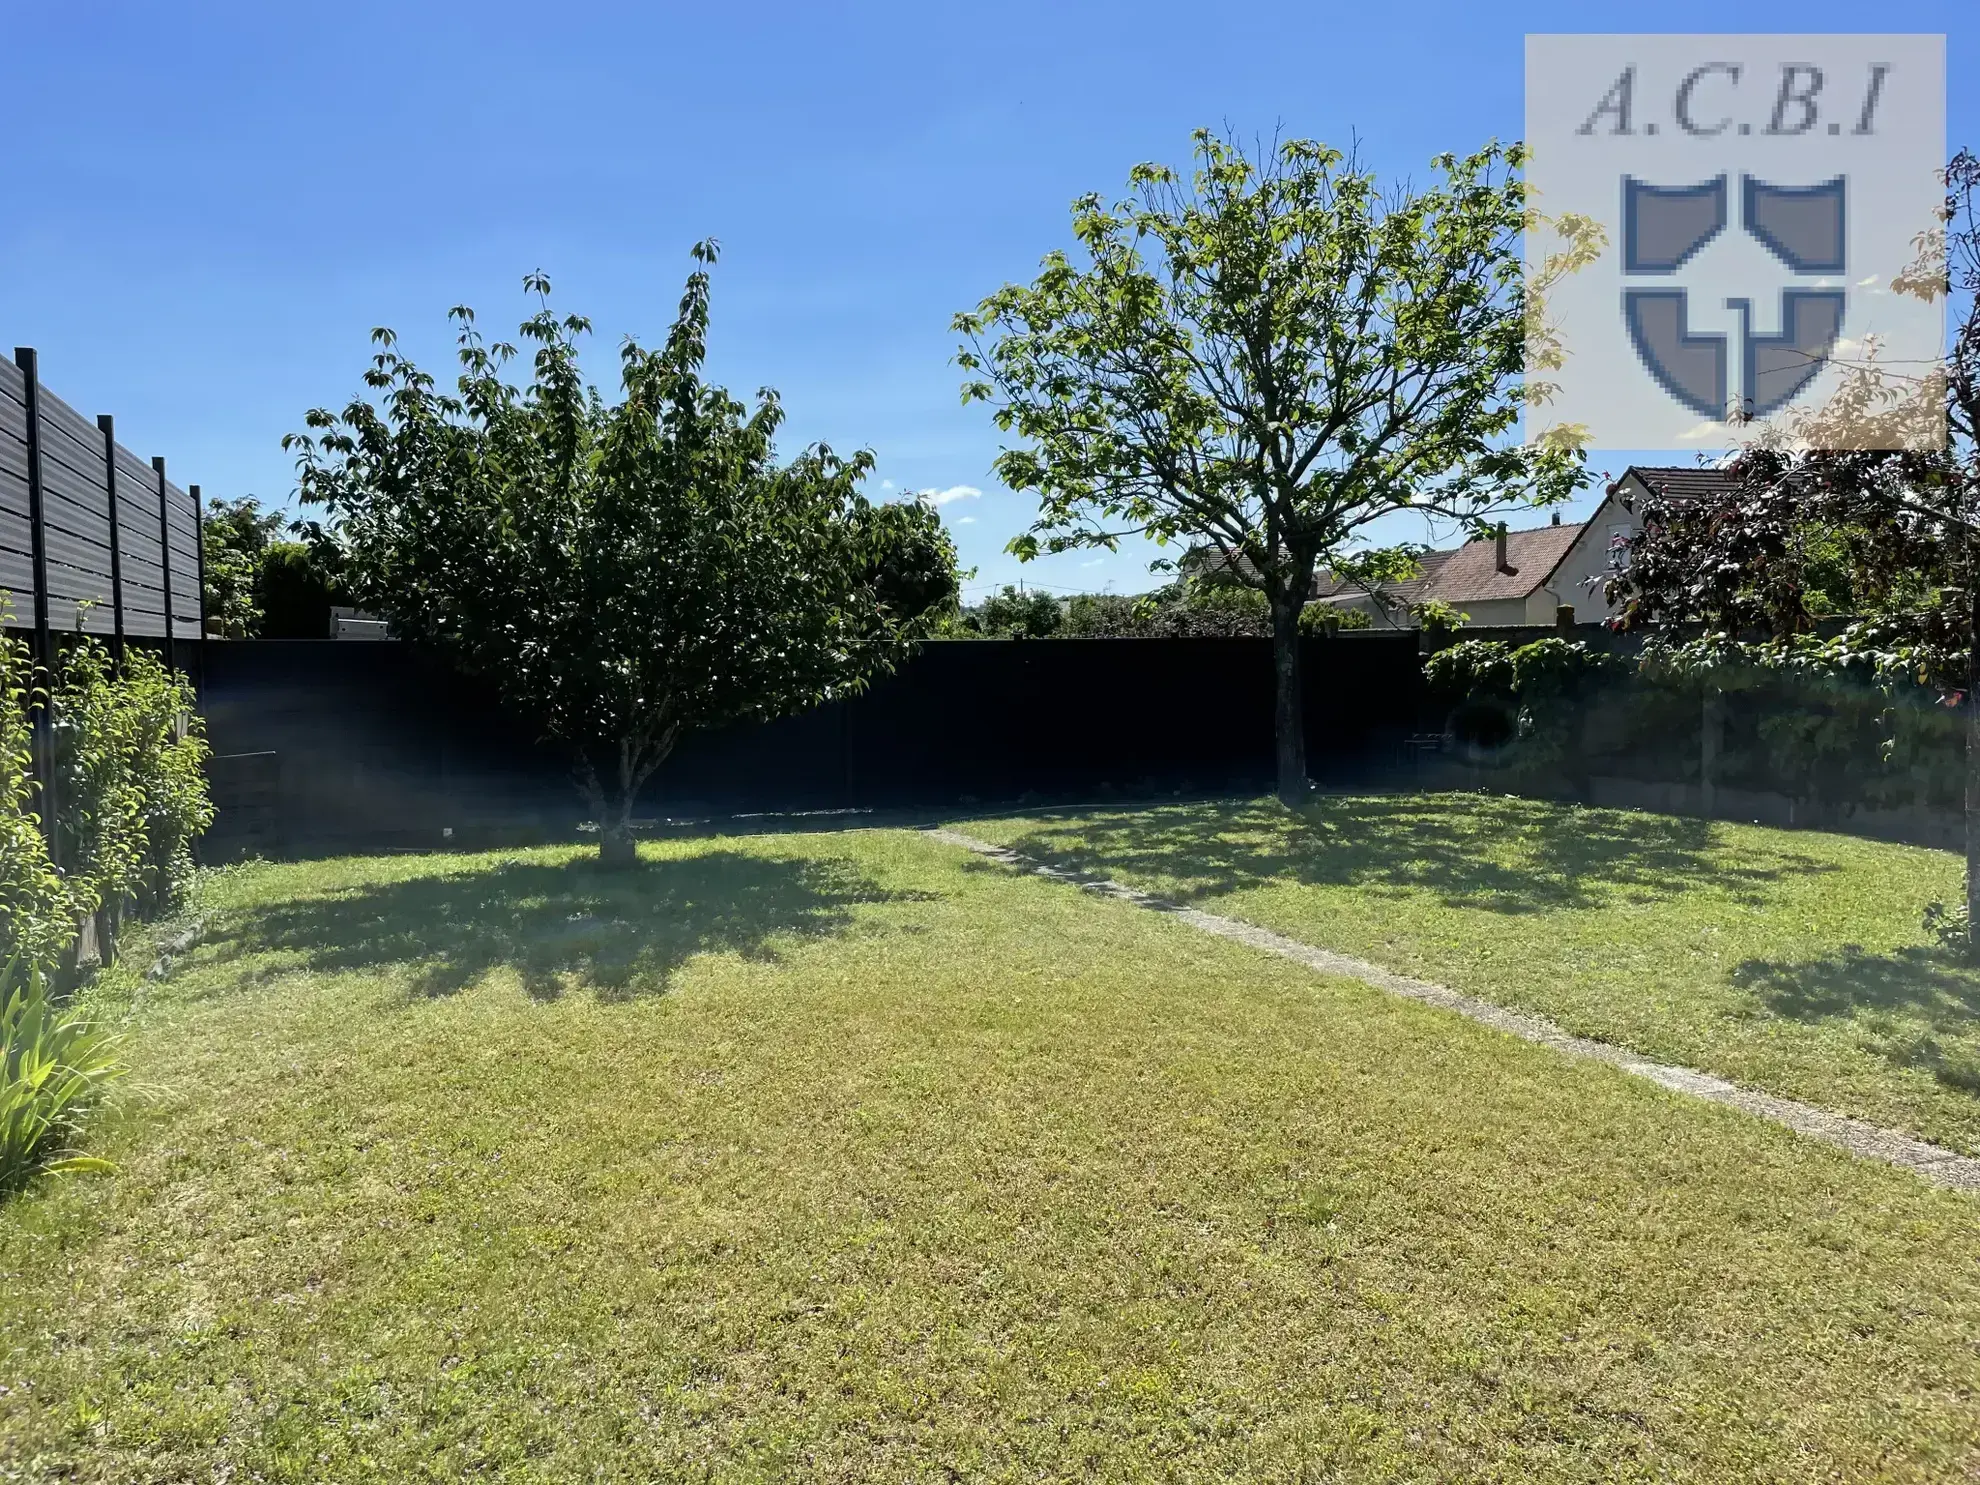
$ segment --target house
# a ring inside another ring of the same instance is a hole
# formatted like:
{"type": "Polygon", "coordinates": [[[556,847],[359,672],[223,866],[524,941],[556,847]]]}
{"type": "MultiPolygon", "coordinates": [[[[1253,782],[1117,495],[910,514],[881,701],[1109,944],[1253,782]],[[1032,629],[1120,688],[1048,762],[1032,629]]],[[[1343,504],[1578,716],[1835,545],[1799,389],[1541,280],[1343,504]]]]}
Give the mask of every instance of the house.
{"type": "Polygon", "coordinates": [[[1452,549],[1427,553],[1420,559],[1418,576],[1402,583],[1381,585],[1374,595],[1325,571],[1316,578],[1314,601],[1368,613],[1376,627],[1413,627],[1410,606],[1437,600],[1467,615],[1469,626],[1552,625],[1561,606],[1573,606],[1575,623],[1598,623],[1615,612],[1602,595],[1604,581],[1627,562],[1629,541],[1642,529],[1635,510],[1645,497],[1692,498],[1724,494],[1731,482],[1723,470],[1695,467],[1632,466],[1607,489],[1597,510],[1584,522],[1562,523],[1557,515],[1549,526],[1498,532],[1452,549]]]}

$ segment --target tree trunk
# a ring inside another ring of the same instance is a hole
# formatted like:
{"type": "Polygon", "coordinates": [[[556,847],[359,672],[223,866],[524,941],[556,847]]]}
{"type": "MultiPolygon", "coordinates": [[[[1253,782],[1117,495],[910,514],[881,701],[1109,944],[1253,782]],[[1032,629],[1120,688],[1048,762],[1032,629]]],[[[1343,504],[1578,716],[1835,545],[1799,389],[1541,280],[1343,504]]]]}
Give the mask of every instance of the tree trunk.
{"type": "Polygon", "coordinates": [[[579,787],[586,799],[599,833],[599,864],[603,867],[616,869],[632,866],[636,860],[636,848],[630,830],[631,799],[616,768],[606,775],[616,787],[608,790],[590,750],[581,748],[577,752],[576,776],[579,787]]]}
{"type": "Polygon", "coordinates": [[[612,869],[629,868],[637,863],[636,844],[631,833],[631,819],[634,801],[640,779],[636,776],[632,748],[626,740],[618,742],[613,793],[600,820],[600,865],[612,869]]]}
{"type": "Polygon", "coordinates": [[[1304,748],[1301,685],[1299,618],[1303,602],[1303,585],[1301,596],[1284,599],[1275,596],[1272,604],[1275,687],[1274,723],[1277,795],[1282,804],[1292,808],[1304,802],[1309,789],[1304,748]]]}
{"type": "Polygon", "coordinates": [[[623,869],[633,867],[637,861],[636,844],[624,816],[615,824],[601,823],[600,836],[599,865],[608,869],[623,869]]]}
{"type": "Polygon", "coordinates": [[[121,900],[111,900],[101,905],[95,914],[96,943],[99,963],[106,969],[117,963],[121,914],[121,900]]]}
{"type": "Polygon", "coordinates": [[[1969,646],[1964,704],[1966,781],[1965,790],[1966,901],[1968,916],[1968,959],[1980,961],[1980,940],[1974,936],[1980,923],[1980,562],[1976,562],[1968,577],[1970,620],[1969,646]]]}

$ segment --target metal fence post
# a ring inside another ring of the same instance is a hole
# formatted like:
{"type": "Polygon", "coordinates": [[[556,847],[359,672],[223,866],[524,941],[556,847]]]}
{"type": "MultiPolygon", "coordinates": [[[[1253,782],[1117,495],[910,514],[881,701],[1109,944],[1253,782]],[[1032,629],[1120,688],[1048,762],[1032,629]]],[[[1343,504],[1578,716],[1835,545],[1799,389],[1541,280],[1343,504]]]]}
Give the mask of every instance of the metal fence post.
{"type": "Polygon", "coordinates": [[[196,660],[196,681],[200,690],[204,690],[207,633],[204,614],[206,567],[204,545],[203,505],[200,484],[189,484],[188,491],[192,507],[196,561],[195,607],[197,615],[195,654],[196,660]]]}
{"type": "Polygon", "coordinates": [[[14,358],[23,375],[28,496],[33,584],[34,656],[42,685],[49,690],[34,712],[33,737],[34,764],[40,791],[41,817],[51,859],[59,868],[58,801],[51,708],[55,661],[50,614],[50,601],[45,516],[37,352],[31,347],[17,347],[14,358]]]}
{"type": "Polygon", "coordinates": [[[161,548],[161,568],[165,616],[165,655],[168,668],[176,670],[176,662],[173,605],[172,563],[169,543],[169,510],[165,459],[161,456],[154,456],[152,464],[157,476],[157,490],[159,511],[161,548]]]}
{"type": "Polygon", "coordinates": [[[96,420],[103,435],[104,453],[109,519],[109,539],[111,567],[113,623],[113,652],[117,665],[121,668],[125,658],[125,616],[121,556],[121,518],[117,487],[116,446],[113,416],[104,413],[96,420]]]}

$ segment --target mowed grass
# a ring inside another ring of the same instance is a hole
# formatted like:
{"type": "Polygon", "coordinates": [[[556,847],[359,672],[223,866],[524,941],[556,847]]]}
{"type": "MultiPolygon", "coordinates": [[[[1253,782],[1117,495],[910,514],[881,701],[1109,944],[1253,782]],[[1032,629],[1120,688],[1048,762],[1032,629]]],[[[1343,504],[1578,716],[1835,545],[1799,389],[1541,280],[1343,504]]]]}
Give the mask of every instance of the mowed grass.
{"type": "Polygon", "coordinates": [[[1837,836],[1475,794],[1318,797],[1298,816],[1263,800],[978,821],[959,828],[1042,858],[1096,872],[1555,1020],[1574,1031],[1980,1154],[1980,974],[1944,954],[1920,926],[1927,901],[1963,901],[1963,863],[1952,854],[1837,836]]]}
{"type": "Polygon", "coordinates": [[[161,985],[128,988],[137,1075],[160,1090],[98,1141],[120,1176],[45,1182],[0,1208],[0,1478],[43,1481],[717,1480],[1938,1481],[1980,1468],[1980,1204],[1749,1119],[1193,931],[1177,921],[1001,869],[907,831],[664,842],[632,873],[606,877],[564,851],[249,867],[207,884],[208,940],[161,985]]]}

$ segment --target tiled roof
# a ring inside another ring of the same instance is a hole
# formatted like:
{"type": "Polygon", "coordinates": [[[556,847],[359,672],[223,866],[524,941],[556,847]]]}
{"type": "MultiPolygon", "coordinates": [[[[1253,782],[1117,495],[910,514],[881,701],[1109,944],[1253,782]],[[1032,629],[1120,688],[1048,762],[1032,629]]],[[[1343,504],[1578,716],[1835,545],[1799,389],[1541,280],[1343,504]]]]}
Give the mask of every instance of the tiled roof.
{"type": "Polygon", "coordinates": [[[1550,576],[1585,527],[1581,522],[1507,532],[1507,564],[1513,571],[1502,571],[1497,567],[1495,538],[1476,539],[1445,555],[1445,560],[1425,578],[1419,598],[1457,604],[1505,598],[1524,598],[1534,591],[1550,576]]]}
{"type": "MultiPolygon", "coordinates": [[[[1383,594],[1403,604],[1434,600],[1455,604],[1502,598],[1525,598],[1550,576],[1584,528],[1585,523],[1573,523],[1507,532],[1507,564],[1514,571],[1502,573],[1497,566],[1495,537],[1478,538],[1458,548],[1425,553],[1419,558],[1420,576],[1401,583],[1382,585],[1383,594]]],[[[1325,571],[1317,576],[1315,598],[1342,599],[1359,591],[1325,571]]]]}
{"type": "MultiPolygon", "coordinates": [[[[1455,553],[1450,550],[1425,552],[1418,559],[1419,575],[1401,582],[1380,585],[1381,591],[1389,597],[1405,604],[1418,601],[1422,591],[1434,578],[1437,571],[1455,553]]],[[[1330,570],[1321,570],[1315,574],[1313,597],[1317,599],[1330,599],[1355,596],[1364,590],[1340,578],[1330,570]]]]}
{"type": "Polygon", "coordinates": [[[1691,498],[1723,495],[1733,488],[1734,482],[1727,470],[1697,466],[1632,466],[1624,472],[1623,480],[1633,475],[1655,494],[1671,498],[1691,498]]]}

